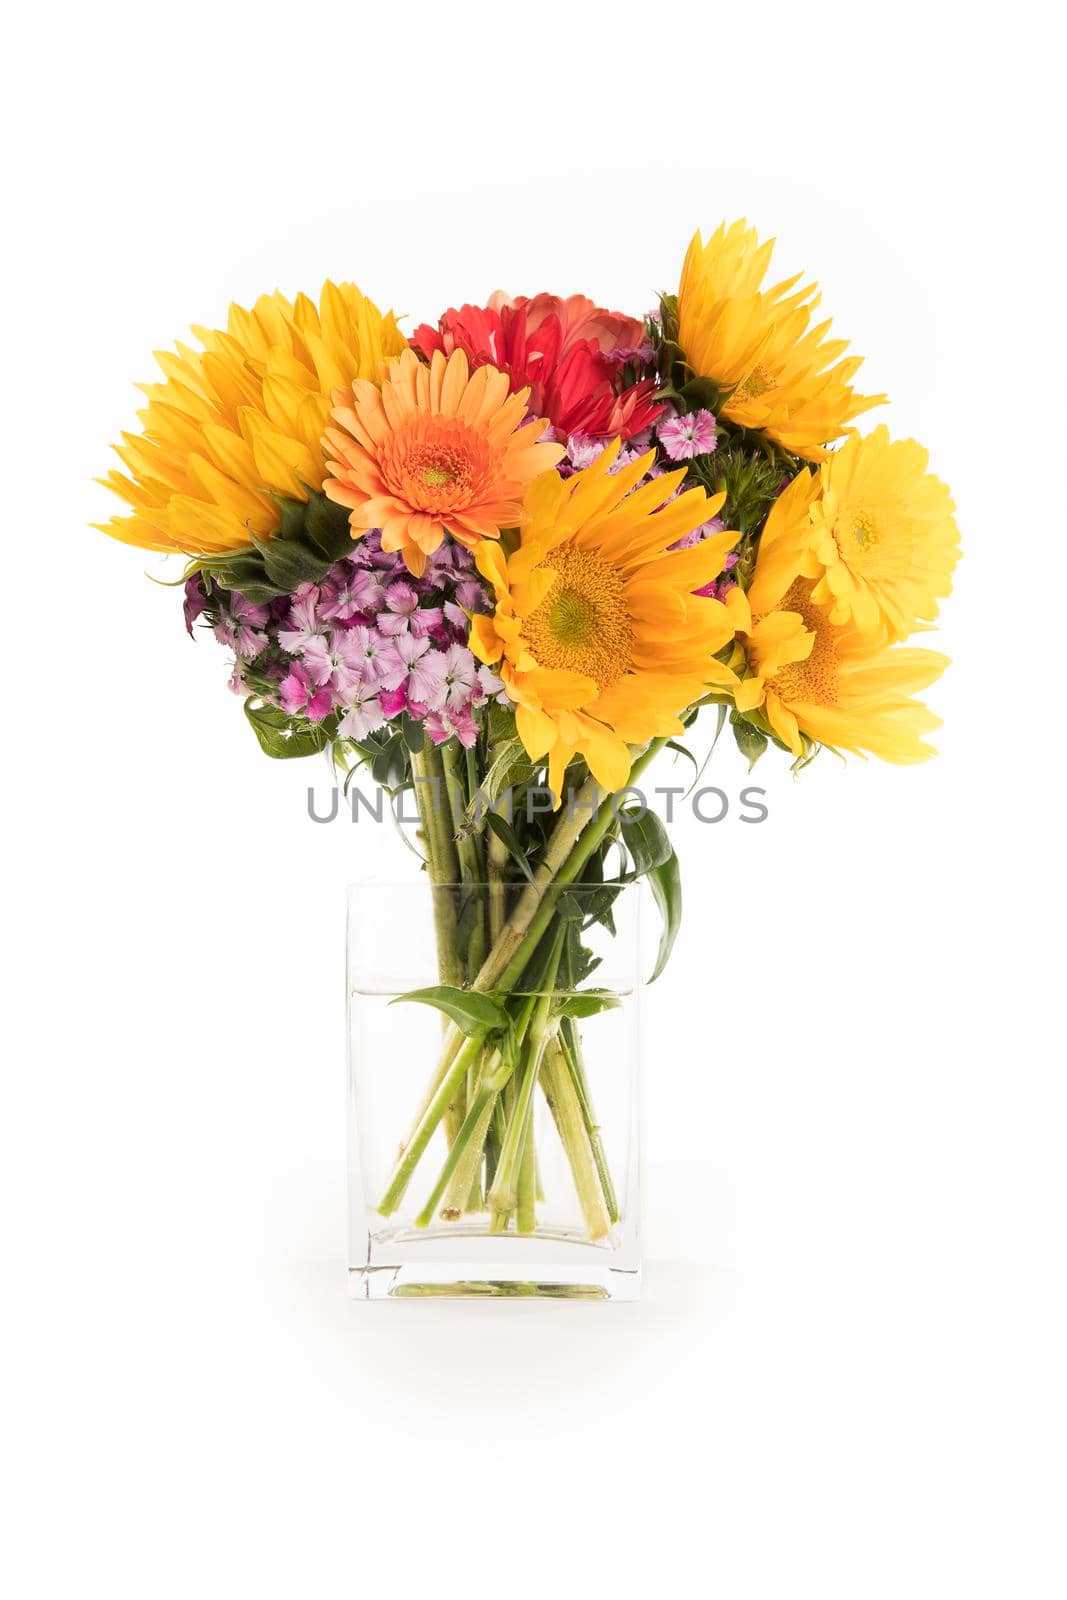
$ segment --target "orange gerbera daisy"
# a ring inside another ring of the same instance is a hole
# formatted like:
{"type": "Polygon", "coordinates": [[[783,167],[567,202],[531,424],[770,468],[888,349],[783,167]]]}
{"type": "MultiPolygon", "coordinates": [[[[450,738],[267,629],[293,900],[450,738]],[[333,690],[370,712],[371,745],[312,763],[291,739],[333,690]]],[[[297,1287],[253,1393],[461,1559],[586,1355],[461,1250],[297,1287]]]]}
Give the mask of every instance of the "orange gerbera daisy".
{"type": "Polygon", "coordinates": [[[330,456],[325,494],[351,509],[353,536],[380,526],[383,550],[401,552],[412,575],[422,576],[428,555],[438,548],[447,532],[469,549],[520,521],[523,492],[536,476],[555,465],[565,451],[562,445],[541,441],[544,423],[526,420],[527,388],[510,397],[508,375],[486,365],[471,374],[465,353],[435,353],[427,367],[410,349],[388,365],[381,389],[361,379],[353,385],[351,403],[336,404],[331,416],[340,427],[326,429],[324,448],[330,456]]]}

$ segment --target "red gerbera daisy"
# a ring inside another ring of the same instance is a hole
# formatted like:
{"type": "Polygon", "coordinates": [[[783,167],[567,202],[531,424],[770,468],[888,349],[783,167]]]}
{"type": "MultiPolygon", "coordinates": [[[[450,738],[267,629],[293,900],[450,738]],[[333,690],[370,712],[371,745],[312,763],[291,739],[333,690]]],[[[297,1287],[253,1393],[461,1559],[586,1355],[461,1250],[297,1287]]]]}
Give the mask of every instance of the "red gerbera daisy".
{"type": "Polygon", "coordinates": [[[646,336],[641,321],[598,308],[583,296],[559,297],[542,294],[530,299],[494,295],[487,307],[464,306],[444,312],[436,329],[424,324],[415,331],[411,343],[428,360],[436,350],[448,355],[461,348],[473,367],[490,364],[508,375],[511,392],[528,388],[530,413],[548,419],[561,438],[577,433],[595,437],[629,439],[651,425],[665,410],[655,399],[655,381],[649,378],[624,388],[619,385],[618,374],[626,360],[639,352],[646,336]]]}

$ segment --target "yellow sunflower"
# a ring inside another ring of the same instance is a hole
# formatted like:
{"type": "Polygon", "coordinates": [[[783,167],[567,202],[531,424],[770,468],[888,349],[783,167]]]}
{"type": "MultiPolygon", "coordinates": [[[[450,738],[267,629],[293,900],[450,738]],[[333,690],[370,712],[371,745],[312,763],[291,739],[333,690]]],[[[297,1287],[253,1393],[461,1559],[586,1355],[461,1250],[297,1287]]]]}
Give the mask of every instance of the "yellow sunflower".
{"type": "Polygon", "coordinates": [[[776,501],[765,527],[753,580],[746,597],[733,594],[740,638],[734,664],[745,674],[732,690],[738,711],[759,712],[766,725],[797,756],[804,754],[803,736],[839,750],[873,754],[899,765],[921,761],[936,752],[921,737],[939,726],[941,721],[911,695],[935,682],[949,662],[937,652],[888,644],[884,635],[865,633],[853,621],[835,622],[829,609],[815,599],[815,583],[803,575],[810,532],[810,509],[818,492],[818,481],[805,470],[776,501]]]}
{"type": "Polygon", "coordinates": [[[937,600],[949,595],[953,570],[959,558],[959,535],[949,490],[941,480],[927,471],[928,452],[912,439],[891,442],[886,427],[880,425],[868,438],[852,437],[819,468],[819,492],[811,508],[813,558],[806,575],[817,579],[812,599],[829,607],[832,622],[852,620],[868,634],[883,628],[894,638],[903,638],[938,615],[937,600]]]}
{"type": "Polygon", "coordinates": [[[692,593],[719,575],[737,533],[717,533],[688,549],[672,550],[671,545],[712,518],[724,499],[695,488],[670,500],[686,474],[680,469],[637,487],[655,458],[651,452],[612,474],[619,447],[617,439],[585,470],[565,479],[552,471],[539,476],[526,495],[518,546],[510,555],[496,542],[482,542],[475,551],[478,568],[496,591],[495,613],[473,618],[470,647],[484,663],[497,668],[516,707],[517,730],[532,761],[548,756],[550,787],[561,797],[566,766],[577,755],[584,757],[597,783],[610,793],[626,784],[632,765],[630,746],[682,731],[679,715],[712,685],[727,685],[733,675],[712,657],[734,637],[734,622],[725,604],[692,593]]]}
{"type": "Polygon", "coordinates": [[[320,441],[335,389],[347,389],[357,377],[378,381],[385,361],[407,347],[391,312],[384,315],[351,284],[325,283],[318,307],[304,294],[292,303],[278,293],[260,298],[251,311],[232,305],[226,331],[194,328],[201,351],[178,343],[176,352],[156,353],[165,381],[142,386],[149,405],[139,413],[143,434],[125,434],[116,451],[128,472],[113,471],[103,482],[133,509],[99,527],[113,538],[144,548],[206,557],[250,545],[250,532],[268,539],[280,523],[280,510],[267,492],[303,500],[326,476],[320,441]]]}
{"type": "Polygon", "coordinates": [[[804,459],[821,460],[828,444],[842,436],[855,416],[885,401],[885,396],[866,397],[855,393],[850,383],[861,364],[861,357],[842,358],[848,342],[828,339],[829,321],[811,327],[811,314],[819,300],[816,284],[796,289],[800,274],[766,290],[760,288],[768,268],[774,240],[760,244],[757,233],[742,220],[718,228],[705,245],[697,232],[685,257],[678,297],[678,340],[690,368],[732,392],[720,408],[722,416],[740,426],[759,430],[804,459]]]}

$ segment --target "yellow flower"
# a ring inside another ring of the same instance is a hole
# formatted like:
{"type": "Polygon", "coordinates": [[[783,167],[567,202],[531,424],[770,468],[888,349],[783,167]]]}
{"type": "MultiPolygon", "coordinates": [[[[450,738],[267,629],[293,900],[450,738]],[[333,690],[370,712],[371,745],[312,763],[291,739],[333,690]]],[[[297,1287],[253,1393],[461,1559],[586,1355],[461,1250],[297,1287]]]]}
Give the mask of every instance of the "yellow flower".
{"type": "Polygon", "coordinates": [[[692,593],[719,575],[736,533],[719,533],[685,550],[670,550],[671,545],[712,517],[724,499],[694,488],[666,504],[685,476],[683,468],[636,488],[655,458],[650,452],[612,475],[620,443],[616,440],[586,469],[565,480],[553,471],[541,475],[527,492],[518,546],[509,556],[499,543],[483,542],[476,549],[477,568],[496,590],[495,614],[473,618],[470,644],[478,659],[497,668],[516,707],[517,729],[529,756],[536,761],[548,755],[550,787],[561,797],[566,766],[577,755],[583,756],[598,784],[612,792],[626,784],[632,764],[630,746],[682,731],[679,714],[712,687],[728,684],[733,676],[712,656],[732,639],[735,625],[725,604],[692,593]]]}
{"type": "Polygon", "coordinates": [[[861,357],[842,358],[848,342],[828,339],[829,321],[811,327],[811,314],[819,300],[815,284],[794,291],[800,275],[764,291],[761,286],[770,261],[774,240],[759,244],[757,233],[741,220],[718,228],[705,245],[697,232],[686,254],[678,297],[678,340],[687,363],[698,374],[731,391],[719,414],[738,425],[763,432],[793,453],[814,461],[824,458],[826,445],[843,435],[854,417],[884,401],[886,396],[864,397],[853,392],[850,382],[861,365],[861,357]]]}
{"type": "Polygon", "coordinates": [[[304,294],[291,303],[278,293],[260,298],[251,311],[232,305],[226,331],[194,328],[202,351],[178,343],[177,353],[156,353],[166,381],[142,386],[149,404],[140,414],[142,435],[126,434],[116,451],[129,473],[112,472],[104,481],[133,511],[99,527],[114,538],[147,549],[207,556],[249,546],[251,532],[268,539],[279,525],[280,512],[271,494],[306,500],[308,487],[318,489],[326,475],[320,440],[330,409],[332,392],[362,377],[378,382],[385,360],[407,348],[391,312],[384,315],[351,284],[325,283],[318,307],[304,294]]]}
{"type": "Polygon", "coordinates": [[[902,765],[923,760],[935,752],[920,736],[938,727],[941,721],[910,695],[936,681],[949,661],[933,651],[888,644],[885,635],[863,632],[853,621],[835,622],[829,609],[815,599],[815,583],[803,574],[810,531],[810,510],[819,491],[818,480],[804,470],[775,502],[763,533],[756,569],[746,598],[734,602],[741,635],[736,663],[747,673],[733,690],[738,711],[759,714],[769,729],[798,757],[804,754],[803,736],[839,750],[873,754],[902,765]]]}
{"type": "Polygon", "coordinates": [[[806,575],[817,579],[812,599],[829,607],[832,622],[852,620],[867,633],[885,628],[893,638],[902,638],[938,615],[937,601],[950,593],[952,573],[959,556],[959,532],[953,516],[954,507],[947,485],[927,471],[928,453],[914,440],[891,441],[884,425],[865,438],[852,437],[823,463],[819,472],[819,493],[811,508],[813,562],[806,575]]]}

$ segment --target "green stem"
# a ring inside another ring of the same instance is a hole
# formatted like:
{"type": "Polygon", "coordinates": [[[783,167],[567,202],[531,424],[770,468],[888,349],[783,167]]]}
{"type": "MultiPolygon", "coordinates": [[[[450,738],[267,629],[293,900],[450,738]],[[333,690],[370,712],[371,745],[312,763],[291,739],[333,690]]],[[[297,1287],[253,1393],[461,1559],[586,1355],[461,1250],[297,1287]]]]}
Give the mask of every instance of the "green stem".
{"type": "Polygon", "coordinates": [[[606,1209],[576,1090],[567,1068],[559,1042],[554,1039],[546,1052],[542,1068],[542,1082],[545,1094],[570,1165],[588,1236],[594,1241],[605,1237],[610,1230],[611,1220],[606,1209]]]}
{"type": "Polygon", "coordinates": [[[530,1027],[524,1069],[491,1189],[487,1197],[488,1204],[495,1213],[509,1213],[515,1209],[518,1199],[520,1169],[529,1138],[533,1099],[544,1051],[553,1033],[552,1014],[557,995],[555,985],[566,929],[562,926],[557,929],[543,979],[543,992],[537,996],[530,1027]]]}
{"type": "Polygon", "coordinates": [[[531,1102],[525,1129],[518,1176],[516,1214],[516,1229],[519,1234],[532,1233],[536,1227],[537,1181],[533,1106],[531,1102]]]}
{"type": "MultiPolygon", "coordinates": [[[[471,987],[477,991],[512,992],[545,933],[563,889],[578,877],[616,819],[610,795],[590,818],[589,810],[578,810],[579,801],[587,805],[598,791],[589,779],[556,827],[533,885],[528,885],[471,987]]],[[[379,1209],[386,1216],[396,1209],[427,1143],[460,1086],[483,1041],[481,1036],[468,1041],[454,1024],[445,1033],[441,1057],[427,1097],[379,1209]]],[[[630,780],[637,778],[668,740],[657,737],[634,761],[630,780]]],[[[496,1189],[505,1152],[501,1146],[492,1185],[496,1189]]],[[[580,1119],[581,1109],[573,1082],[565,1075],[580,1119]]],[[[557,1097],[561,1103],[568,1098],[562,1089],[557,1097]]],[[[582,1135],[588,1145],[583,1122],[582,1135]]]]}
{"type": "MultiPolygon", "coordinates": [[[[574,1019],[569,1017],[562,1020],[560,1037],[566,1066],[571,1075],[581,1108],[587,1134],[599,1177],[609,1217],[613,1223],[620,1220],[620,1212],[600,1128],[594,1110],[586,1073],[579,1026],[574,1019]]],[[[565,957],[569,989],[573,988],[574,980],[571,950],[568,944],[565,957]]]]}
{"type": "Polygon", "coordinates": [[[427,872],[432,886],[432,899],[439,973],[442,983],[452,986],[460,985],[464,979],[456,942],[456,910],[453,886],[458,878],[458,861],[447,829],[442,827],[446,794],[440,760],[432,746],[428,745],[410,758],[422,833],[426,849],[427,872]]]}
{"type": "Polygon", "coordinates": [[[477,1092],[470,1105],[463,1123],[450,1149],[429,1197],[416,1219],[416,1227],[427,1228],[447,1189],[449,1195],[445,1210],[458,1214],[467,1209],[477,1169],[479,1165],[497,1091],[487,1085],[477,1092]]]}
{"type": "Polygon", "coordinates": [[[415,1169],[433,1134],[463,1082],[468,1069],[476,1059],[483,1042],[480,1035],[467,1040],[431,1098],[398,1162],[390,1183],[379,1205],[380,1214],[390,1215],[399,1204],[415,1169]]]}

